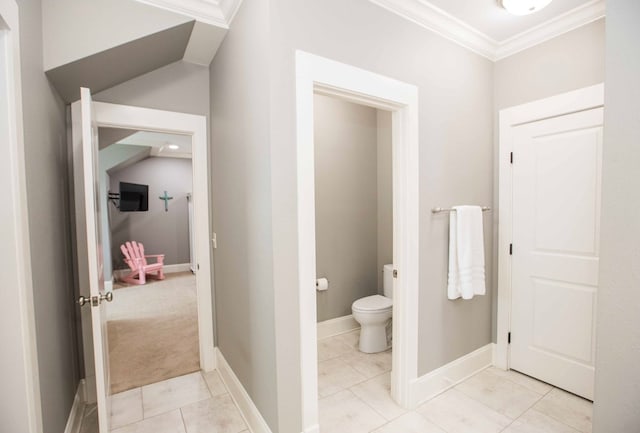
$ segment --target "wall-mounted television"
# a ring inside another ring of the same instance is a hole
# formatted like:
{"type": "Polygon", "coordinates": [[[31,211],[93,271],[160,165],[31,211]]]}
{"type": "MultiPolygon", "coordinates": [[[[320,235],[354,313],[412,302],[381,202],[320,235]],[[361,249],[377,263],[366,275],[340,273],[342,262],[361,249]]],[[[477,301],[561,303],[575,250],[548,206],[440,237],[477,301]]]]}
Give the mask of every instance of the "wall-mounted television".
{"type": "Polygon", "coordinates": [[[120,203],[119,210],[122,212],[133,212],[148,211],[148,185],[144,185],[124,182],[120,182],[119,186],[120,190],[120,203]]]}

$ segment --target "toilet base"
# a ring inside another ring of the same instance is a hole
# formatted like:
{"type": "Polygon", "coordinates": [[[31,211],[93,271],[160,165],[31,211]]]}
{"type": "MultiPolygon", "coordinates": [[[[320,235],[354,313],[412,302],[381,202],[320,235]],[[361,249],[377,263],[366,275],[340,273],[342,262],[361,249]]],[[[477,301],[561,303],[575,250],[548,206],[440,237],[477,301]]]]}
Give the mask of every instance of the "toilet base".
{"type": "Polygon", "coordinates": [[[384,322],[380,324],[370,324],[361,326],[359,342],[359,350],[364,353],[376,353],[386,351],[391,347],[387,335],[388,322],[384,322]]]}

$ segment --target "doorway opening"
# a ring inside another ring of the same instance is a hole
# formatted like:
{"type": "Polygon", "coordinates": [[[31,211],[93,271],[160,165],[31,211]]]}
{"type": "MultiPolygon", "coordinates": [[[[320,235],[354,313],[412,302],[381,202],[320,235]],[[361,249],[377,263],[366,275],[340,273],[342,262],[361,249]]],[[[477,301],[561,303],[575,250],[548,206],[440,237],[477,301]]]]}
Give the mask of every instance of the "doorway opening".
{"type": "MultiPolygon", "coordinates": [[[[78,270],[82,297],[90,308],[82,307],[83,337],[88,403],[96,402],[99,432],[109,432],[111,427],[143,420],[118,418],[130,414],[131,396],[142,406],[143,383],[134,383],[141,378],[132,373],[126,385],[114,383],[109,366],[113,354],[108,345],[114,342],[126,351],[137,344],[129,339],[149,343],[153,333],[163,326],[169,335],[180,328],[178,339],[192,346],[189,368],[209,372],[215,369],[211,272],[206,118],[202,116],[96,102],[92,102],[89,89],[81,89],[82,99],[72,105],[73,142],[78,270]],[[101,127],[104,133],[118,131],[122,138],[113,141],[125,155],[118,156],[110,170],[100,166],[99,138],[101,127]],[[167,273],[154,272],[143,285],[140,273],[132,275],[143,255],[158,254],[180,263],[166,263],[167,273]],[[128,250],[128,271],[116,270],[124,253],[119,253],[120,242],[124,240],[147,243],[145,252],[128,250]],[[172,237],[163,245],[160,238],[163,230],[153,225],[158,221],[147,219],[155,209],[155,218],[170,219],[172,237]],[[192,159],[174,153],[172,158],[159,157],[163,152],[167,157],[175,145],[191,148],[192,159]],[[141,330],[139,325],[148,320],[154,323],[141,330]],[[137,187],[135,200],[131,199],[132,185],[137,187]],[[190,200],[193,204],[192,219],[188,214],[190,200]],[[117,278],[132,285],[117,289],[122,283],[117,278]],[[157,139],[173,142],[153,145],[157,139]],[[112,213],[112,225],[108,225],[109,207],[112,213]],[[133,385],[138,387],[125,392],[118,392],[133,385]],[[168,169],[169,162],[173,164],[174,176],[168,169]],[[170,270],[184,270],[182,276],[170,270]],[[186,320],[189,326],[175,326],[186,320]],[[130,325],[130,329],[122,329],[122,323],[130,325]],[[150,234],[145,238],[144,229],[150,229],[150,234]],[[107,333],[115,330],[115,338],[107,333]]],[[[159,385],[149,392],[161,393],[167,387],[188,385],[202,391],[203,396],[211,395],[201,373],[169,372],[167,376],[184,375],[146,386],[159,385]]],[[[137,359],[121,353],[123,369],[137,370],[160,368],[150,359],[137,359]]],[[[168,344],[165,335],[149,345],[155,347],[146,358],[152,358],[168,344]]],[[[183,368],[183,360],[174,358],[173,368],[183,368]]],[[[166,348],[179,358],[184,352],[166,348]]],[[[146,406],[145,416],[152,416],[153,410],[146,406]]]]}
{"type": "Polygon", "coordinates": [[[319,432],[318,393],[318,338],[316,281],[321,275],[316,275],[317,255],[316,210],[314,111],[314,98],[320,94],[390,113],[391,120],[393,244],[392,261],[393,288],[392,311],[393,322],[392,337],[393,351],[391,355],[393,368],[390,374],[390,386],[392,399],[404,408],[411,408],[418,403],[411,387],[417,377],[417,324],[419,215],[418,180],[418,118],[417,114],[418,94],[416,87],[361,69],[299,51],[296,56],[297,143],[298,217],[298,273],[299,277],[302,419],[305,432],[319,432]]]}
{"type": "Polygon", "coordinates": [[[105,289],[113,291],[118,300],[109,306],[107,321],[110,379],[110,393],[115,394],[200,370],[196,283],[197,276],[193,271],[193,191],[192,142],[191,136],[105,127],[98,129],[99,149],[98,159],[101,208],[101,223],[104,265],[105,289]],[[135,244],[144,250],[145,261],[151,268],[150,272],[140,272],[137,264],[123,254],[123,247],[130,257],[135,244]]]}
{"type": "Polygon", "coordinates": [[[320,426],[323,431],[342,431],[352,429],[345,421],[335,426],[336,411],[342,411],[347,401],[363,415],[372,420],[380,417],[373,408],[384,414],[396,407],[395,416],[405,412],[392,401],[390,390],[392,362],[393,242],[392,157],[391,112],[316,93],[314,97],[315,199],[318,343],[318,393],[320,426]]]}

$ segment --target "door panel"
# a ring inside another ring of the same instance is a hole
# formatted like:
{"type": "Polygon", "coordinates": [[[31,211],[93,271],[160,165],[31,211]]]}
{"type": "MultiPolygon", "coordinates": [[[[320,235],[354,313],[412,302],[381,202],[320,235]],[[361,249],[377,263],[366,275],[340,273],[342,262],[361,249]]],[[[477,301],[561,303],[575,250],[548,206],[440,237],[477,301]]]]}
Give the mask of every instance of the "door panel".
{"type": "MultiPolygon", "coordinates": [[[[80,281],[80,292],[90,300],[83,308],[90,308],[90,317],[95,373],[95,389],[100,433],[108,433],[110,412],[109,379],[106,315],[107,297],[104,288],[104,273],[100,231],[99,227],[100,213],[98,166],[98,132],[93,113],[91,95],[89,89],[81,88],[81,100],[72,104],[72,132],[73,142],[75,183],[77,192],[76,197],[82,203],[77,203],[76,209],[81,211],[83,215],[78,218],[77,232],[82,233],[78,236],[78,242],[85,244],[77,250],[86,252],[86,257],[82,258],[83,264],[88,272],[80,281]]],[[[83,326],[83,331],[88,331],[83,326]]]]}
{"type": "Polygon", "coordinates": [[[598,108],[514,127],[513,208],[512,314],[511,368],[530,375],[587,398],[593,398],[596,298],[598,278],[600,215],[600,198],[603,108],[598,108]]]}

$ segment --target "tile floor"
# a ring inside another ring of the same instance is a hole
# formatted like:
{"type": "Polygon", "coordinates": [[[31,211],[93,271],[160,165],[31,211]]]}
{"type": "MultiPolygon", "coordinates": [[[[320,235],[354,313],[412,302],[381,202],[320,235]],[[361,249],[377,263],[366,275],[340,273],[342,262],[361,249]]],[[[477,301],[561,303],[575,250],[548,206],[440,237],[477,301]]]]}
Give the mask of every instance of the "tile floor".
{"type": "MultiPolygon", "coordinates": [[[[318,373],[320,422],[322,433],[591,433],[592,403],[514,371],[507,372],[491,367],[482,371],[423,404],[413,411],[408,411],[396,405],[390,398],[391,351],[370,355],[357,351],[358,331],[320,340],[318,349],[319,369],[318,373]]],[[[113,395],[112,403],[112,433],[249,433],[248,428],[217,372],[207,373],[197,372],[113,395]]],[[[88,408],[81,433],[93,433],[97,431],[95,408],[88,408]]]]}
{"type": "MultiPolygon", "coordinates": [[[[216,371],[209,373],[192,373],[112,395],[111,433],[248,433],[248,428],[218,373],[216,371]]],[[[81,430],[82,433],[97,433],[97,420],[94,409],[89,409],[81,430]]]]}
{"type": "Polygon", "coordinates": [[[454,387],[423,404],[413,411],[406,411],[391,400],[390,387],[391,351],[370,355],[363,354],[357,351],[358,331],[318,341],[320,426],[322,433],[552,433],[591,433],[592,403],[588,401],[514,371],[507,372],[491,367],[480,372],[454,387]]]}

